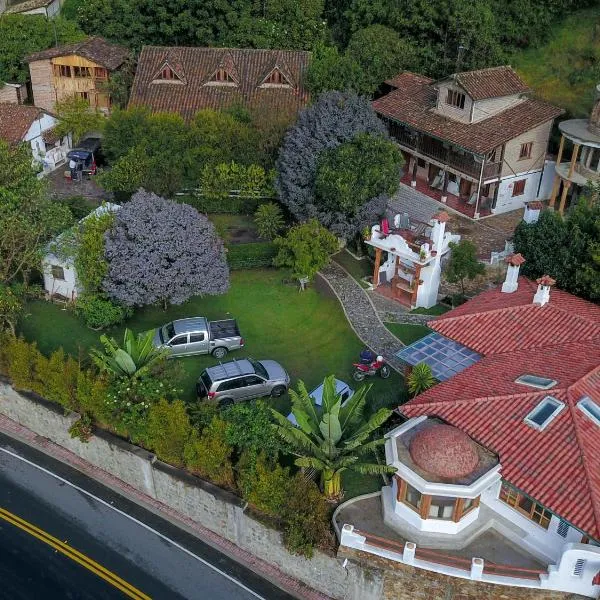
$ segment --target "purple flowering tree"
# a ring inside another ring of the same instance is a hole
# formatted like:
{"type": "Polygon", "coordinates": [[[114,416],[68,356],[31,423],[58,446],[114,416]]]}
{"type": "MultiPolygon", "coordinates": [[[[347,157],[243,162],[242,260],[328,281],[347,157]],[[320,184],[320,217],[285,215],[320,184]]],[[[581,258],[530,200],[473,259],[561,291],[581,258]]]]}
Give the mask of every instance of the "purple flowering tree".
{"type": "Polygon", "coordinates": [[[140,306],[159,303],[165,307],[169,304],[181,304],[193,296],[207,294],[212,295],[225,293],[229,286],[229,275],[224,246],[212,223],[191,206],[174,202],[140,189],[132,197],[131,201],[125,204],[116,215],[114,226],[105,235],[105,255],[108,262],[108,272],[103,282],[103,288],[110,297],[130,306],[140,306]]]}

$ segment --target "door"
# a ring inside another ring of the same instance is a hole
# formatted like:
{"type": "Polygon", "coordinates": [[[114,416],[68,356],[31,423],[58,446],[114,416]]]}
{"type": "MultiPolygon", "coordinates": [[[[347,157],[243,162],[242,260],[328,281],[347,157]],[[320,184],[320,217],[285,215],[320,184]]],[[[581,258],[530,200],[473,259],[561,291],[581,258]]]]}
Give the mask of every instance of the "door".
{"type": "Polygon", "coordinates": [[[258,398],[267,395],[269,391],[265,381],[260,377],[256,375],[250,375],[245,377],[244,398],[249,399],[258,398]]]}
{"type": "Polygon", "coordinates": [[[186,354],[187,350],[188,338],[188,334],[182,334],[176,336],[170,340],[168,344],[171,350],[171,354],[174,356],[181,356],[186,354]]]}
{"type": "Polygon", "coordinates": [[[187,345],[186,354],[208,354],[208,342],[207,337],[205,332],[195,332],[189,334],[189,341],[187,345]]]}
{"type": "Polygon", "coordinates": [[[472,182],[464,178],[461,178],[459,188],[459,193],[461,197],[469,197],[471,193],[472,182]]]}

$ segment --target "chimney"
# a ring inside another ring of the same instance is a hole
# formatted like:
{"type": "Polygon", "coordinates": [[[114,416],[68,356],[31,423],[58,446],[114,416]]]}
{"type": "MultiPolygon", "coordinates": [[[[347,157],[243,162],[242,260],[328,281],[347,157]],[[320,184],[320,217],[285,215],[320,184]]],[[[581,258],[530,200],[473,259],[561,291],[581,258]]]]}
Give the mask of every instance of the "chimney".
{"type": "Polygon", "coordinates": [[[504,258],[508,266],[505,280],[502,286],[501,291],[504,293],[514,293],[518,288],[518,279],[520,267],[525,261],[524,257],[520,253],[512,254],[504,258]]]}
{"type": "Polygon", "coordinates": [[[432,216],[434,222],[431,234],[432,248],[430,249],[436,251],[438,257],[440,256],[442,251],[446,225],[449,219],[448,213],[444,211],[441,211],[432,216]]]}
{"type": "Polygon", "coordinates": [[[536,293],[533,299],[533,303],[542,306],[548,303],[550,299],[550,288],[557,282],[548,275],[545,275],[535,281],[538,283],[538,288],[536,293]]]}
{"type": "Polygon", "coordinates": [[[600,135],[600,84],[597,84],[595,90],[595,96],[594,105],[591,112],[589,119],[588,126],[588,130],[596,135],[600,135]]]}

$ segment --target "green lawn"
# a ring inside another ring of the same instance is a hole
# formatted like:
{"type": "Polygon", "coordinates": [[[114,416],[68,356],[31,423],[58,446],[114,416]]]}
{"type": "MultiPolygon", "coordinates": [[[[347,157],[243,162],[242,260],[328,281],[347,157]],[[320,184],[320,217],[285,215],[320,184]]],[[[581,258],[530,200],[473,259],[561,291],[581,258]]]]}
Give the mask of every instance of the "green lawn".
{"type": "Polygon", "coordinates": [[[214,224],[219,234],[223,239],[226,244],[254,241],[259,239],[257,233],[253,215],[212,213],[208,215],[210,219],[214,224]]]}
{"type": "MultiPolygon", "coordinates": [[[[137,332],[162,325],[172,319],[199,315],[214,319],[236,317],[247,345],[242,351],[231,353],[230,358],[247,356],[277,360],[289,371],[294,384],[302,378],[310,389],[320,383],[325,375],[333,373],[339,378],[351,383],[352,366],[363,346],[350,328],[336,299],[324,296],[312,286],[301,294],[296,286],[282,284],[282,272],[274,270],[233,271],[230,291],[224,296],[195,298],[183,305],[171,307],[166,313],[156,306],[138,310],[126,325],[137,332]]],[[[36,341],[41,352],[48,353],[61,346],[70,354],[87,358],[87,348],[99,345],[99,333],[86,328],[70,311],[62,310],[59,306],[41,301],[29,303],[27,317],[23,320],[20,330],[26,339],[36,341]]],[[[374,383],[371,398],[379,405],[393,405],[398,403],[403,387],[402,378],[395,373],[388,379],[373,378],[369,383],[374,383]]],[[[178,359],[185,372],[180,384],[188,401],[194,398],[194,384],[202,369],[216,362],[210,355],[178,359]]],[[[289,400],[286,396],[276,401],[276,406],[284,412],[289,411],[289,400]]],[[[114,337],[121,339],[124,326],[108,332],[114,337]]]]}
{"type": "Polygon", "coordinates": [[[360,283],[363,288],[368,288],[368,284],[363,279],[364,277],[373,275],[373,265],[369,258],[365,258],[362,260],[357,260],[345,249],[332,256],[333,260],[344,268],[360,283]]]}
{"type": "Polygon", "coordinates": [[[425,326],[416,324],[404,324],[387,322],[385,325],[388,330],[401,340],[404,344],[409,345],[431,332],[432,330],[425,326]]]}
{"type": "Polygon", "coordinates": [[[442,304],[438,304],[430,308],[417,308],[411,311],[412,313],[416,314],[420,314],[436,316],[442,315],[451,310],[451,307],[442,304]]]}
{"type": "Polygon", "coordinates": [[[515,54],[512,63],[518,72],[540,97],[554,104],[567,109],[573,117],[587,117],[593,102],[595,86],[598,82],[597,64],[600,57],[600,39],[595,32],[600,20],[600,8],[596,7],[575,12],[554,27],[549,37],[549,42],[542,47],[531,49],[515,54]]]}

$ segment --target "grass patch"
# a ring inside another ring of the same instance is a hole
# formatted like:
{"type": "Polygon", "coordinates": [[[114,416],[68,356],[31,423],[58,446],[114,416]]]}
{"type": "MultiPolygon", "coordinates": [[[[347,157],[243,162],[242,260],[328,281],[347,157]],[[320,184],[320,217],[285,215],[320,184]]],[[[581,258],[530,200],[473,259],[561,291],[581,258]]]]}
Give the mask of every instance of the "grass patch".
{"type": "Polygon", "coordinates": [[[432,330],[425,326],[416,324],[390,323],[385,323],[386,328],[393,334],[401,340],[404,344],[409,345],[428,334],[431,333],[432,330]]]}
{"type": "Polygon", "coordinates": [[[595,33],[600,19],[600,7],[575,12],[553,27],[548,43],[538,48],[525,50],[515,55],[512,62],[518,72],[540,97],[547,101],[567,109],[573,117],[587,117],[593,102],[595,86],[600,75],[598,64],[600,57],[600,37],[595,33]]]}
{"type": "Polygon", "coordinates": [[[419,314],[437,316],[444,314],[452,309],[451,307],[444,305],[440,304],[436,304],[436,305],[430,308],[417,308],[409,312],[415,314],[419,314]]]}
{"type": "Polygon", "coordinates": [[[213,222],[219,234],[226,244],[236,244],[257,241],[259,240],[253,215],[213,213],[208,215],[209,219],[213,222]]]}
{"type": "Polygon", "coordinates": [[[362,260],[357,260],[345,249],[332,256],[332,259],[346,270],[365,289],[369,287],[367,283],[362,278],[373,275],[373,265],[369,258],[365,258],[362,260]]]}
{"type": "MultiPolygon", "coordinates": [[[[282,285],[282,271],[271,270],[233,271],[230,291],[223,296],[195,298],[180,306],[174,306],[165,311],[157,307],[148,307],[138,310],[126,325],[137,332],[154,328],[174,319],[198,315],[213,319],[236,317],[247,347],[231,354],[231,358],[251,356],[257,359],[273,359],[278,361],[290,372],[293,386],[301,378],[310,389],[317,386],[327,374],[334,374],[341,379],[351,383],[352,363],[356,361],[363,345],[350,328],[337,300],[323,295],[312,286],[300,294],[296,285],[282,285]]],[[[99,333],[86,328],[70,311],[62,310],[59,306],[42,301],[34,301],[27,306],[27,315],[22,322],[19,332],[29,341],[36,341],[40,350],[46,355],[61,346],[70,354],[86,360],[89,347],[99,347],[99,333]]],[[[183,367],[183,376],[178,385],[184,389],[183,398],[189,401],[194,399],[195,382],[202,369],[217,362],[211,355],[176,359],[183,367]]],[[[389,379],[372,378],[369,382],[374,385],[369,397],[378,403],[391,404],[400,402],[404,387],[402,378],[394,372],[389,379]]],[[[273,402],[278,409],[287,414],[290,407],[288,395],[273,402]]],[[[118,340],[122,338],[124,327],[117,327],[107,332],[118,340]]]]}
{"type": "Polygon", "coordinates": [[[342,479],[344,490],[344,500],[346,500],[361,495],[379,491],[384,485],[384,481],[381,475],[364,475],[348,470],[342,474],[342,479]]]}

